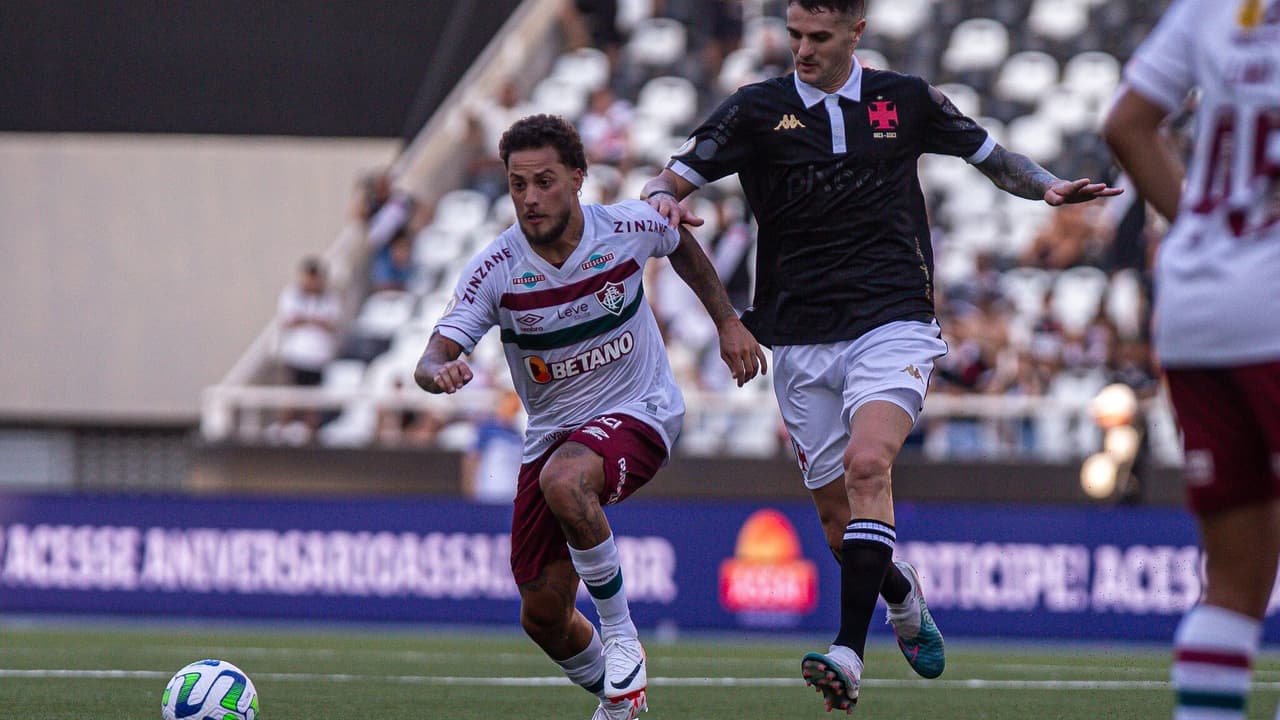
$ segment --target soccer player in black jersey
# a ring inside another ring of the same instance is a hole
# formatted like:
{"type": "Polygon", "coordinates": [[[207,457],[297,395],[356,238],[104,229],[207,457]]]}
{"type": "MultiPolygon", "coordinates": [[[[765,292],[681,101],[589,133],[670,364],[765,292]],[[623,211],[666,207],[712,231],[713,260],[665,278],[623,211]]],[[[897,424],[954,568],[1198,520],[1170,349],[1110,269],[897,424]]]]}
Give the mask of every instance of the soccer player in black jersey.
{"type": "Polygon", "coordinates": [[[964,157],[1007,193],[1055,206],[1119,194],[1120,190],[1085,179],[1063,181],[1022,155],[1007,151],[924,79],[860,66],[853,54],[865,26],[865,0],[790,0],[786,15],[795,72],[740,88],[707,117],[661,173],[644,185],[643,197],[673,224],[702,224],[678,201],[706,183],[737,172],[759,226],[755,297],[743,319],[761,343],[773,346],[776,396],[829,543],[842,565],[840,630],[827,653],[809,653],[802,661],[802,675],[823,693],[828,708],[850,711],[857,699],[866,636],[877,595],[884,595],[900,648],[916,673],[936,678],[944,668],[943,639],[925,605],[918,576],[910,564],[892,561],[895,537],[890,470],[920,411],[935,360],[947,351],[934,316],[931,244],[925,206],[917,175],[917,159],[925,152],[964,157]]]}

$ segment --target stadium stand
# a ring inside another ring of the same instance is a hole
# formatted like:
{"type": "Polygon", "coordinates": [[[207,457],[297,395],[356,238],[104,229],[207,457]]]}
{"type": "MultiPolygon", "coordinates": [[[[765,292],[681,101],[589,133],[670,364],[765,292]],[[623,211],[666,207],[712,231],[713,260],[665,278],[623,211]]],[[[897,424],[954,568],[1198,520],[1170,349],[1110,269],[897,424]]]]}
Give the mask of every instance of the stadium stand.
{"type": "MultiPolygon", "coordinates": [[[[350,310],[347,337],[377,340],[331,363],[320,387],[313,390],[270,386],[269,327],[222,383],[206,391],[202,434],[208,442],[268,443],[263,430],[282,407],[320,407],[338,413],[315,437],[322,444],[353,446],[380,442],[379,417],[388,412],[433,414],[445,428],[431,440],[465,448],[470,420],[489,408],[504,368],[496,335],[485,337],[471,359],[477,370],[476,390],[452,398],[447,408],[405,388],[432,323],[447,300],[462,262],[513,220],[496,154],[496,136],[513,118],[532,112],[561,113],[582,127],[593,160],[583,198],[594,203],[637,196],[640,184],[682,143],[693,122],[738,85],[784,71],[789,61],[781,18],[783,3],[752,0],[741,4],[741,34],[735,47],[700,23],[699,3],[623,1],[614,20],[619,47],[570,46],[563,6],[552,0],[528,0],[390,171],[394,187],[432,211],[402,218],[413,235],[414,278],[406,292],[368,292],[353,272],[379,250],[365,240],[377,217],[347,227],[327,258],[345,284],[350,310]],[[698,58],[714,42],[718,65],[707,73],[698,58]]],[[[933,215],[938,314],[952,353],[939,367],[917,443],[930,458],[1081,458],[1099,449],[1102,435],[1087,413],[1093,394],[1118,375],[1117,346],[1139,348],[1124,361],[1153,377],[1144,335],[1149,294],[1145,266],[1123,268],[1114,261],[1119,218],[1103,204],[1055,209],[1001,195],[974,169],[953,158],[925,157],[919,169],[933,215]]],[[[1061,175],[1113,179],[1110,158],[1096,136],[1098,119],[1119,81],[1120,66],[1168,3],[974,0],[874,2],[859,56],[864,63],[927,76],[1011,149],[1024,153],[1061,175]]],[[[651,293],[690,409],[678,452],[694,455],[773,456],[786,448],[767,382],[730,390],[716,375],[715,333],[686,320],[679,291],[651,293]]],[[[700,198],[708,226],[698,232],[713,256],[749,227],[735,179],[728,179],[700,198]]],[[[1164,464],[1180,461],[1170,411],[1161,393],[1144,400],[1152,452],[1164,464]]],[[[721,269],[726,284],[752,262],[750,252],[726,252],[734,258],[721,269]]],[[[650,282],[662,288],[670,271],[661,262],[650,269],[650,282]]],[[[1139,221],[1138,246],[1159,229],[1139,221]]]]}

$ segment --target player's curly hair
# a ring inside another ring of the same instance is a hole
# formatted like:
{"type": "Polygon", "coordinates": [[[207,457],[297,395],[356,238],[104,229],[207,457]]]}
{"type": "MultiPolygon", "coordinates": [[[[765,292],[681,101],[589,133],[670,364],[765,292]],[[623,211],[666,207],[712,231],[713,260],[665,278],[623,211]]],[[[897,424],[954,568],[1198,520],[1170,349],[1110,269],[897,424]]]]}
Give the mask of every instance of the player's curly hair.
{"type": "Polygon", "coordinates": [[[499,155],[506,166],[512,152],[550,147],[555,149],[561,162],[571,169],[587,170],[587,164],[584,147],[577,131],[572,125],[561,117],[544,114],[538,114],[522,118],[511,125],[503,134],[499,143],[499,155]]]}
{"type": "Polygon", "coordinates": [[[816,12],[822,10],[826,10],[851,16],[855,21],[865,17],[867,0],[790,0],[791,4],[795,4],[810,12],[816,12]]]}

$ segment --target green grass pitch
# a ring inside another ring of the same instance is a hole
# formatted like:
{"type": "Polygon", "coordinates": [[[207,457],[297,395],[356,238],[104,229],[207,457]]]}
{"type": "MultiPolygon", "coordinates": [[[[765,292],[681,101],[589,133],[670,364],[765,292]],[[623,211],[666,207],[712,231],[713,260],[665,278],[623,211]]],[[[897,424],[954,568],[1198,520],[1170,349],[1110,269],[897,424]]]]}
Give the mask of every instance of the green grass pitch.
{"type": "MultiPolygon", "coordinates": [[[[583,691],[567,684],[555,666],[518,632],[416,627],[359,628],[250,625],[197,628],[188,625],[67,623],[54,625],[0,622],[0,718],[55,720],[155,720],[160,717],[159,700],[169,675],[190,661],[214,656],[244,668],[258,688],[263,720],[317,720],[555,718],[590,718],[595,702],[583,691]]],[[[1121,646],[1007,645],[955,639],[948,642],[948,669],[938,681],[915,679],[894,647],[880,643],[869,648],[867,676],[854,718],[903,720],[1099,718],[1169,718],[1173,701],[1167,684],[1168,651],[1121,646]]],[[[649,639],[650,712],[643,719],[724,720],[827,717],[818,694],[803,685],[798,670],[801,654],[822,645],[817,639],[758,636],[735,638],[701,636],[664,643],[649,639]]],[[[1258,664],[1248,717],[1271,719],[1280,695],[1280,658],[1267,654],[1258,664]]]]}

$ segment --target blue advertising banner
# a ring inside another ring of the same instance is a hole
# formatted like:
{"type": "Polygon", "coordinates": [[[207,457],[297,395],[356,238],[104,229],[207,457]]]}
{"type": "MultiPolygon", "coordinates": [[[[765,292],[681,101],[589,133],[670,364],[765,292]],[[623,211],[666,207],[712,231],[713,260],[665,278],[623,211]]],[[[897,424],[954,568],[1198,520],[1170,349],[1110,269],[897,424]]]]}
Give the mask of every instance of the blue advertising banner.
{"type": "MultiPolygon", "coordinates": [[[[452,500],[289,500],[232,498],[0,495],[0,612],[31,612],[516,624],[519,598],[508,567],[510,509],[452,500]]],[[[897,511],[898,555],[919,568],[931,609],[946,634],[1022,638],[1169,640],[1180,616],[1200,597],[1200,558],[1193,521],[1181,511],[1161,509],[900,504],[897,511]]],[[[633,499],[609,509],[635,619],[640,625],[703,629],[781,629],[832,633],[838,616],[838,567],[829,554],[811,506],[804,503],[757,504],[633,499]]],[[[1280,639],[1280,625],[1272,615],[1265,628],[1268,640],[1280,639]]],[[[584,593],[579,604],[594,617],[584,593]]],[[[872,632],[889,632],[878,620],[872,632]]]]}

